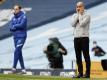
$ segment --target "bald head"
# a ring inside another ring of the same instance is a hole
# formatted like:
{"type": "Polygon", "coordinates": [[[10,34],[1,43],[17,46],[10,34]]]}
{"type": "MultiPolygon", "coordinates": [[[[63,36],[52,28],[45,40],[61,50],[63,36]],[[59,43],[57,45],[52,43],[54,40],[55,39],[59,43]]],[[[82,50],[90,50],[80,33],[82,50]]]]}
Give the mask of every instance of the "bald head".
{"type": "Polygon", "coordinates": [[[77,2],[77,6],[84,6],[84,3],[82,2],[77,2]]]}
{"type": "Polygon", "coordinates": [[[77,12],[81,14],[83,14],[84,10],[84,3],[82,2],[77,2],[76,9],[77,12]]]}

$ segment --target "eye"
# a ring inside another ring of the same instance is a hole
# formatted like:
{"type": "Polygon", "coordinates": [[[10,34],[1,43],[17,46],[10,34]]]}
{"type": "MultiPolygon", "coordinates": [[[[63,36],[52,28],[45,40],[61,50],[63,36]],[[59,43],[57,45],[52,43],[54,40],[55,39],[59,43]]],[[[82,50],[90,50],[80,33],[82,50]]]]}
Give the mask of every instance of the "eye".
{"type": "Polygon", "coordinates": [[[77,6],[77,8],[81,8],[83,6],[77,6]]]}
{"type": "Polygon", "coordinates": [[[19,10],[17,8],[13,10],[19,10]]]}

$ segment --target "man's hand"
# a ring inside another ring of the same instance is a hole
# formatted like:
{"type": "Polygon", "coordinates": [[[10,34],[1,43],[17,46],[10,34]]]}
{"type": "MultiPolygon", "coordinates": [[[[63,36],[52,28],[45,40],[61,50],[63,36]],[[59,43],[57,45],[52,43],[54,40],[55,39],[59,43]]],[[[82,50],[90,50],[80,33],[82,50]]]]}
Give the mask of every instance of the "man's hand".
{"type": "Polygon", "coordinates": [[[66,53],[65,52],[63,49],[59,48],[58,51],[62,53],[66,53]]]}
{"type": "Polygon", "coordinates": [[[16,31],[16,29],[13,25],[10,29],[10,31],[16,31]]]}
{"type": "Polygon", "coordinates": [[[47,47],[46,46],[43,50],[43,52],[46,52],[47,51],[47,47]]]}
{"type": "Polygon", "coordinates": [[[76,10],[77,14],[79,14],[79,10],[80,11],[77,7],[76,10]]]}

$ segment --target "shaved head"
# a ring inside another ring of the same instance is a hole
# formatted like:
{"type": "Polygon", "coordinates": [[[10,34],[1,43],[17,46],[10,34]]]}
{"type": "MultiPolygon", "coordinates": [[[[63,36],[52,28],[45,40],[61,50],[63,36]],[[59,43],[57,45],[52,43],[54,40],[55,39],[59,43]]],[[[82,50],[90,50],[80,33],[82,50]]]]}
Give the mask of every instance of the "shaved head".
{"type": "Polygon", "coordinates": [[[77,2],[76,7],[77,14],[78,13],[83,14],[84,12],[84,3],[82,2],[77,2]]]}
{"type": "Polygon", "coordinates": [[[82,2],[77,2],[77,6],[84,6],[84,3],[82,2]]]}

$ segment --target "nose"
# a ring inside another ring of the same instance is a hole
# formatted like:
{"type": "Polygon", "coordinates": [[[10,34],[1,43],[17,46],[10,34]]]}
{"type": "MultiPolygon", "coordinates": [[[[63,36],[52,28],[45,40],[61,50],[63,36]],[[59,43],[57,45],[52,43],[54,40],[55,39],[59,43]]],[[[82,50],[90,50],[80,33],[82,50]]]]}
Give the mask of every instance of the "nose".
{"type": "Polygon", "coordinates": [[[78,10],[81,8],[77,7],[77,11],[78,10]]]}

